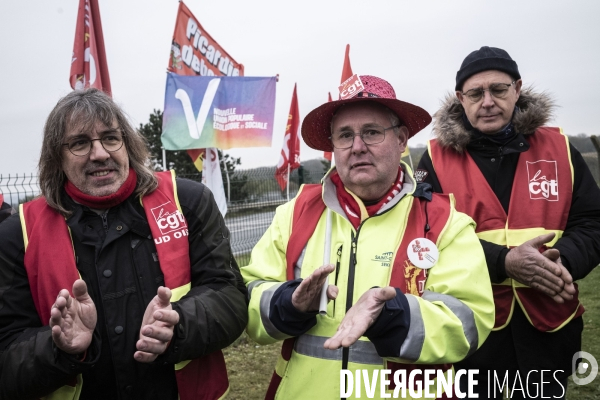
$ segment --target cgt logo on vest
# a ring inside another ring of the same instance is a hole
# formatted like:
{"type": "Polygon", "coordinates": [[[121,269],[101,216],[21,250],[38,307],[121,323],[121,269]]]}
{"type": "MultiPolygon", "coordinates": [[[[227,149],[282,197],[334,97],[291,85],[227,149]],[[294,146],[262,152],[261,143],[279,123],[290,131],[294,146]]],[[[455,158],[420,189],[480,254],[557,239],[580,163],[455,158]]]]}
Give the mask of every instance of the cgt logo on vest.
{"type": "Polygon", "coordinates": [[[186,221],[183,215],[172,202],[168,201],[168,202],[151,209],[152,214],[154,218],[162,236],[154,239],[156,244],[166,243],[171,240],[171,235],[173,238],[177,239],[188,236],[188,231],[186,221]],[[172,236],[170,232],[174,232],[172,236]]]}
{"type": "Polygon", "coordinates": [[[542,199],[549,201],[559,201],[558,190],[557,163],[556,161],[539,160],[534,162],[527,162],[528,182],[530,197],[531,200],[542,199]]]}

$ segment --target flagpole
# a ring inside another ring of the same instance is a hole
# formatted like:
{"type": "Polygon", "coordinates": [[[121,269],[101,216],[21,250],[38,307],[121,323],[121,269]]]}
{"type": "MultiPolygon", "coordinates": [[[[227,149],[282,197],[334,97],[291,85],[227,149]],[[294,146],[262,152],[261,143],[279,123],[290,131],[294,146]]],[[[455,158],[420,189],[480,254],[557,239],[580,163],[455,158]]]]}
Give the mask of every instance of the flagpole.
{"type": "Polygon", "coordinates": [[[163,171],[167,171],[166,165],[166,151],[164,147],[162,147],[162,155],[163,167],[163,171]]]}
{"type": "Polygon", "coordinates": [[[287,178],[287,201],[289,201],[290,200],[289,196],[290,178],[290,165],[288,161],[287,178]]]}
{"type": "Polygon", "coordinates": [[[230,196],[230,180],[229,176],[226,165],[225,168],[225,173],[227,181],[227,200],[230,204],[231,203],[230,196]]]}

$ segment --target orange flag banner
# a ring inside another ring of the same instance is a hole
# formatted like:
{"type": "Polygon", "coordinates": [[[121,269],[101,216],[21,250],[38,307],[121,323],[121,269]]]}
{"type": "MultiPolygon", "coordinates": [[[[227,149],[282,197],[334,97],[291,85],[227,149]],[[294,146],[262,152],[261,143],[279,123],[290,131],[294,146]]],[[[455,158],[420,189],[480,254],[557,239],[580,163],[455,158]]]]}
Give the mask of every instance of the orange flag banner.
{"type": "Polygon", "coordinates": [[[244,69],[243,65],[235,61],[205,30],[184,3],[180,1],[172,43],[168,71],[181,75],[224,76],[243,76],[244,69]]]}
{"type": "MultiPolygon", "coordinates": [[[[180,75],[189,76],[244,76],[244,66],[236,61],[207,33],[184,3],[180,0],[172,42],[168,68],[170,72],[180,75]]],[[[186,151],[199,171],[203,171],[203,157],[207,149],[195,149],[186,151]]]]}
{"type": "Polygon", "coordinates": [[[353,74],[350,62],[349,54],[350,48],[349,44],[347,44],[345,52],[345,55],[343,67],[340,83],[342,83],[352,76],[353,74]]]}
{"type": "MultiPolygon", "coordinates": [[[[340,83],[344,82],[351,77],[353,74],[350,62],[349,54],[350,48],[349,44],[347,44],[346,48],[341,78],[340,83]]],[[[332,152],[324,152],[324,158],[332,162],[332,152]]],[[[328,101],[331,102],[332,100],[331,93],[328,93],[328,101]]]]}
{"type": "Polygon", "coordinates": [[[70,73],[69,79],[72,89],[82,89],[91,87],[100,89],[111,95],[111,87],[106,57],[98,0],[80,0],[79,5],[70,73]]]}
{"type": "Polygon", "coordinates": [[[283,145],[279,162],[275,173],[275,177],[281,188],[281,190],[284,190],[288,183],[289,173],[290,171],[299,167],[300,165],[299,157],[300,153],[300,143],[298,133],[300,118],[297,95],[296,84],[294,88],[284,139],[283,145]]]}
{"type": "MultiPolygon", "coordinates": [[[[324,152],[324,158],[331,162],[332,160],[332,152],[324,152]]],[[[329,91],[328,96],[328,102],[331,102],[332,100],[331,94],[329,91]]]]}

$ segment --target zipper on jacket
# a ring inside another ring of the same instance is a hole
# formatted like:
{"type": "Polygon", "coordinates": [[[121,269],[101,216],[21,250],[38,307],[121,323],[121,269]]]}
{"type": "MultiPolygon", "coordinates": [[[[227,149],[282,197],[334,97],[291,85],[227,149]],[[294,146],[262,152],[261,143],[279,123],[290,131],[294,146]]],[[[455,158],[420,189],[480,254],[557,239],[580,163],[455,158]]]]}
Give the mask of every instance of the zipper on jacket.
{"type": "MultiPolygon", "coordinates": [[[[352,248],[351,250],[349,267],[347,288],[346,309],[345,308],[346,314],[351,307],[352,307],[355,275],[355,267],[357,262],[356,260],[357,242],[358,234],[360,229],[360,225],[357,231],[356,236],[351,231],[351,244],[352,248]]],[[[349,347],[343,347],[342,352],[342,369],[346,370],[348,368],[349,354],[349,347]]]]}
{"type": "MultiPolygon", "coordinates": [[[[341,260],[342,251],[343,245],[340,245],[340,246],[337,251],[337,256],[335,272],[335,276],[334,285],[337,286],[338,279],[341,260]]],[[[333,302],[333,315],[335,315],[336,311],[336,299],[334,299],[333,302]]]]}
{"type": "Polygon", "coordinates": [[[107,231],[108,233],[108,223],[107,218],[108,210],[106,210],[106,211],[101,214],[100,214],[102,221],[103,227],[106,233],[107,231]]]}
{"type": "Polygon", "coordinates": [[[335,273],[336,273],[335,278],[335,286],[337,286],[338,279],[340,266],[342,251],[343,245],[342,245],[338,248],[337,253],[337,257],[335,273]]]}

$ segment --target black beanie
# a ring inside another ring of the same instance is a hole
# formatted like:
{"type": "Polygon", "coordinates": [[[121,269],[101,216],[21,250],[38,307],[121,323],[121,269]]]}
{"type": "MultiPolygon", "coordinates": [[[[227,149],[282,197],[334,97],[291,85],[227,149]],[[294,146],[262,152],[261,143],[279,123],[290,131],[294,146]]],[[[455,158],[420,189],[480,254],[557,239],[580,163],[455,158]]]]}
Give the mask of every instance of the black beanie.
{"type": "Polygon", "coordinates": [[[516,80],[521,78],[516,63],[505,50],[493,47],[483,46],[478,50],[471,52],[463,61],[459,70],[456,75],[456,85],[455,90],[462,90],[463,83],[471,76],[480,72],[488,70],[498,70],[506,73],[516,80]]]}

